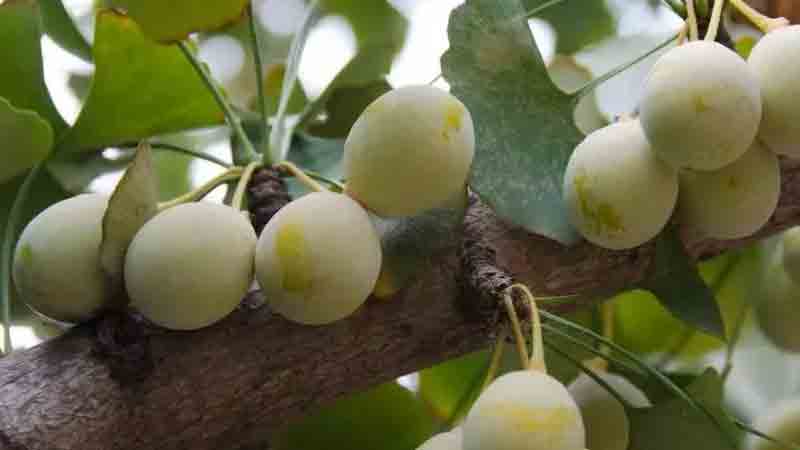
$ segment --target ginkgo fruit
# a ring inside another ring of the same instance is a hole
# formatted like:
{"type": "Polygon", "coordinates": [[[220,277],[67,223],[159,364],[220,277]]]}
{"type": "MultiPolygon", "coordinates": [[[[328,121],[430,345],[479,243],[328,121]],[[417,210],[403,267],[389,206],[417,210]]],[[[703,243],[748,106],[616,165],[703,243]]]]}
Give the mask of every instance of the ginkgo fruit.
{"type": "Polygon", "coordinates": [[[102,239],[102,221],[108,204],[108,196],[97,194],[83,194],[53,204],[38,215],[24,228],[16,247],[13,263],[13,280],[22,299],[34,310],[55,320],[75,323],[89,319],[101,310],[112,294],[112,287],[100,266],[100,246],[102,239]]]}
{"type": "Polygon", "coordinates": [[[368,106],[354,124],[345,142],[344,165],[347,193],[376,214],[387,217],[412,216],[440,205],[459,191],[464,189],[473,159],[475,143],[473,124],[470,113],[460,101],[447,92],[431,86],[424,85],[398,88],[381,96],[368,106]]]}
{"type": "Polygon", "coordinates": [[[463,443],[462,433],[460,427],[447,432],[439,433],[432,437],[416,449],[418,450],[462,450],[462,441],[463,443]]]}
{"type": "MultiPolygon", "coordinates": [[[[790,398],[781,401],[776,405],[771,406],[766,413],[757,417],[753,424],[753,428],[784,443],[796,445],[800,444],[800,398],[790,398]]],[[[748,437],[748,441],[746,447],[749,450],[783,450],[787,447],[762,438],[758,436],[753,435],[748,437]]]]}
{"type": "Polygon", "coordinates": [[[382,254],[379,238],[366,211],[352,199],[344,195],[327,192],[316,192],[304,196],[283,207],[264,228],[258,242],[255,259],[256,275],[269,305],[278,313],[290,320],[305,324],[318,325],[333,322],[351,314],[364,303],[374,288],[380,271],[382,254]]]}
{"type": "Polygon", "coordinates": [[[463,450],[483,450],[487,449],[508,450],[581,450],[585,448],[585,432],[579,409],[567,390],[559,381],[543,372],[526,370],[508,373],[498,378],[479,396],[462,425],[463,439],[463,450]]]}
{"type": "Polygon", "coordinates": [[[179,205],[165,210],[148,221],[136,234],[127,252],[124,271],[126,288],[134,307],[151,322],[169,329],[184,330],[198,329],[215,323],[233,311],[247,292],[253,280],[253,259],[256,236],[251,224],[241,212],[228,206],[203,202],[179,205]]]}
{"type": "MultiPolygon", "coordinates": [[[[579,407],[586,432],[586,445],[589,450],[627,450],[629,444],[630,424],[625,408],[607,389],[585,374],[581,374],[568,386],[568,390],[579,407]]],[[[637,408],[651,406],[644,393],[625,378],[618,375],[598,370],[595,374],[604,381],[632,406],[637,408]]]]}
{"type": "Polygon", "coordinates": [[[647,138],[658,156],[675,167],[697,170],[716,170],[735,161],[748,150],[756,137],[762,113],[762,105],[759,83],[746,62],[733,51],[716,42],[695,41],[674,48],[659,58],[647,78],[640,106],[640,119],[647,138]]]}
{"type": "Polygon", "coordinates": [[[795,157],[800,156],[800,104],[797,100],[800,95],[800,24],[774,30],[761,38],[753,48],[748,58],[748,64],[758,80],[760,85],[763,103],[763,117],[760,125],[759,136],[769,148],[776,153],[795,157]]]}
{"type": "Polygon", "coordinates": [[[636,247],[655,237],[667,223],[674,209],[678,194],[678,177],[676,171],[658,158],[652,151],[637,121],[633,120],[615,123],[589,134],[577,147],[570,158],[565,175],[563,193],[570,219],[573,224],[587,240],[597,245],[611,249],[624,249],[636,247]]]}
{"type": "Polygon", "coordinates": [[[779,245],[775,252],[766,259],[766,263],[762,269],[758,293],[755,303],[755,311],[759,327],[767,338],[778,347],[786,351],[798,353],[800,349],[800,333],[797,325],[800,321],[800,286],[791,279],[784,268],[782,262],[782,250],[779,245]]]}
{"type": "Polygon", "coordinates": [[[683,224],[687,225],[706,237],[718,239],[734,239],[752,235],[766,223],[776,208],[780,193],[780,170],[777,157],[756,142],[739,160],[714,172],[703,172],[683,171],[680,177],[680,194],[678,202],[678,214],[683,224]]]}

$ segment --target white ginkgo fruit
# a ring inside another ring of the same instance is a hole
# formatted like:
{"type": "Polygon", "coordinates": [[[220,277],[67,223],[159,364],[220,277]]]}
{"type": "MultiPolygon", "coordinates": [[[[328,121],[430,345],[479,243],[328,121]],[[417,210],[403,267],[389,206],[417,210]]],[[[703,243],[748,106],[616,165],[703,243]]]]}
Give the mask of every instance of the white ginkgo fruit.
{"type": "MultiPolygon", "coordinates": [[[[606,389],[586,374],[581,374],[567,388],[579,407],[586,432],[586,445],[589,450],[627,450],[629,445],[630,425],[625,407],[606,389]]],[[[595,373],[621,396],[624,400],[634,407],[649,407],[650,403],[644,393],[625,378],[618,375],[602,371],[595,373]]]]}
{"type": "Polygon", "coordinates": [[[322,325],[339,320],[351,314],[366,301],[373,289],[380,273],[382,252],[379,239],[366,211],[352,199],[345,195],[326,192],[316,192],[304,196],[284,206],[267,224],[258,241],[255,260],[256,276],[265,294],[266,300],[275,311],[290,320],[308,325],[322,325]]]}
{"type": "Polygon", "coordinates": [[[759,130],[759,137],[773,152],[794,157],[800,157],[800,104],[797,100],[800,96],[800,33],[800,24],[774,30],[760,39],[753,48],[748,58],[748,64],[759,82],[763,101],[763,116],[759,130]]]}
{"type": "MultiPolygon", "coordinates": [[[[789,444],[800,445],[800,398],[791,398],[780,401],[777,405],[770,407],[768,411],[754,420],[753,427],[761,432],[778,440],[789,444]]],[[[754,435],[748,437],[746,446],[747,450],[784,450],[786,447],[754,435]]]]}
{"type": "Polygon", "coordinates": [[[586,239],[599,246],[611,249],[626,249],[638,246],[652,239],[664,228],[673,212],[678,195],[678,176],[676,171],[658,158],[652,151],[637,120],[616,123],[600,129],[588,135],[575,149],[566,168],[563,190],[564,199],[571,222],[586,239]]]}
{"type": "Polygon", "coordinates": [[[253,258],[256,241],[256,236],[251,224],[241,212],[228,206],[203,202],[178,205],[161,212],[147,222],[136,234],[126,254],[124,273],[126,287],[134,308],[150,321],[165,328],[179,330],[191,330],[208,326],[222,319],[234,310],[248,291],[253,279],[253,258]]]}
{"type": "Polygon", "coordinates": [[[16,247],[13,263],[13,279],[20,297],[34,310],[55,320],[75,323],[89,319],[98,313],[113,295],[112,287],[101,268],[100,259],[100,244],[102,240],[102,221],[108,204],[108,196],[97,194],[82,194],[53,204],[38,215],[24,228],[16,247]]]}
{"type": "Polygon", "coordinates": [[[416,449],[418,450],[462,450],[462,432],[459,426],[450,431],[436,434],[416,449]]]}
{"type": "Polygon", "coordinates": [[[752,235],[767,222],[777,206],[780,193],[780,169],[777,157],[756,142],[740,159],[731,164],[713,172],[703,172],[683,171],[680,176],[680,193],[678,201],[678,215],[683,223],[706,237],[718,239],[735,239],[752,235]]]}
{"type": "Polygon", "coordinates": [[[559,381],[543,372],[526,370],[508,373],[498,378],[487,387],[474,404],[462,425],[463,441],[463,450],[581,450],[585,448],[585,433],[580,411],[568,391],[559,381]]]}
{"type": "Polygon", "coordinates": [[[387,217],[412,216],[438,206],[464,189],[473,159],[475,143],[473,124],[470,113],[460,101],[449,93],[432,86],[424,85],[398,88],[384,94],[368,106],[353,125],[345,142],[344,163],[347,193],[376,214],[387,217]]]}
{"type": "Polygon", "coordinates": [[[640,119],[648,140],[659,157],[675,167],[697,170],[716,170],[735,161],[748,150],[755,139],[761,119],[762,107],[759,83],[747,63],[733,51],[716,42],[694,41],[674,48],[659,58],[647,78],[640,106],[640,119]]]}

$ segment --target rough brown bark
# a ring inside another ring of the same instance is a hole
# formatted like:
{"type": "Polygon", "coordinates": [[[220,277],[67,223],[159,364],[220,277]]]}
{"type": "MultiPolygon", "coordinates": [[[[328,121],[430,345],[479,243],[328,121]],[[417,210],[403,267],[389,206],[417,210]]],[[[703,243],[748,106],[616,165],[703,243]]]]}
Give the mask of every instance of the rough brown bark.
{"type": "MultiPolygon", "coordinates": [[[[350,319],[325,327],[306,327],[290,323],[249,301],[223,322],[198,332],[170,332],[152,329],[146,331],[153,368],[143,380],[116,381],[89,327],[79,327],[41,346],[0,359],[0,449],[75,449],[88,450],[203,449],[244,448],[265,440],[281,424],[347,392],[356,391],[485,346],[491,330],[458,307],[459,289],[455,281],[458,264],[454,248],[417,282],[390,300],[371,301],[350,319]]],[[[568,248],[501,223],[482,205],[471,207],[467,220],[470,228],[496,247],[500,266],[509,268],[515,277],[529,284],[536,294],[565,294],[621,288],[645,277],[653,251],[651,245],[625,252],[606,251],[586,244],[568,248]]],[[[698,240],[686,232],[684,237],[691,254],[701,259],[800,223],[800,163],[783,161],[783,192],[779,208],[767,227],[754,238],[727,242],[698,240]]]]}

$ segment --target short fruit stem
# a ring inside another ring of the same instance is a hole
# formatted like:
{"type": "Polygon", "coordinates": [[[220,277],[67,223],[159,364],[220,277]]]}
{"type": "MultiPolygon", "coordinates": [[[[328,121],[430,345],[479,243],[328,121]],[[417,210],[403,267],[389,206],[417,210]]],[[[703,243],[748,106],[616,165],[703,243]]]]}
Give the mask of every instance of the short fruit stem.
{"type": "Polygon", "coordinates": [[[522,292],[529,304],[531,316],[531,336],[532,344],[531,357],[529,365],[529,369],[547,373],[546,363],[544,357],[544,351],[541,321],[539,311],[535,298],[527,286],[520,284],[514,284],[508,290],[517,289],[522,292]]]}
{"type": "Polygon", "coordinates": [[[523,369],[528,370],[530,367],[530,360],[528,356],[525,339],[522,333],[520,322],[510,294],[510,292],[506,292],[504,298],[504,304],[511,324],[512,330],[514,334],[521,365],[523,369]]]}
{"type": "Polygon", "coordinates": [[[284,161],[276,165],[285,169],[307,187],[313,191],[320,192],[328,192],[328,189],[316,181],[294,164],[288,161],[284,161]]]}
{"type": "Polygon", "coordinates": [[[722,18],[722,14],[724,6],[725,0],[715,0],[709,25],[709,27],[704,39],[706,41],[712,41],[716,40],[716,39],[722,18]]]}
{"type": "Polygon", "coordinates": [[[482,393],[494,379],[498,371],[505,346],[505,341],[508,335],[508,328],[503,327],[500,331],[496,339],[489,366],[487,370],[485,379],[481,389],[482,393]]]}
{"type": "Polygon", "coordinates": [[[699,32],[698,23],[694,0],[686,0],[687,15],[686,24],[688,27],[688,31],[689,41],[693,41],[698,40],[699,36],[699,32]]]}
{"type": "Polygon", "coordinates": [[[177,205],[198,200],[202,198],[217,187],[228,182],[236,180],[242,176],[243,170],[241,167],[235,166],[218,175],[204,184],[189,192],[173,199],[159,204],[158,206],[159,212],[177,205]]]}
{"type": "Polygon", "coordinates": [[[762,14],[753,8],[743,0],[729,0],[732,6],[734,7],[754,25],[762,32],[767,33],[788,26],[790,23],[788,19],[783,17],[772,18],[763,14],[762,14]]]}
{"type": "Polygon", "coordinates": [[[239,180],[234,194],[232,199],[231,206],[240,210],[245,209],[245,194],[246,188],[255,170],[261,164],[258,162],[252,162],[247,165],[239,180]]]}

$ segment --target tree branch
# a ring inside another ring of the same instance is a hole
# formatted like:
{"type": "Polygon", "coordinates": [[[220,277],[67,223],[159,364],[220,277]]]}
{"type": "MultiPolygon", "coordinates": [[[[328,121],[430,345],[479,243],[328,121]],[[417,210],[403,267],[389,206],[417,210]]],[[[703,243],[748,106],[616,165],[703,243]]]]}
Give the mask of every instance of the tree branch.
{"type": "MultiPolygon", "coordinates": [[[[486,346],[491,332],[482,320],[473,319],[459,307],[459,288],[455,280],[459,265],[453,248],[444,255],[414,284],[390,300],[371,301],[351,318],[329,326],[309,327],[289,323],[248,299],[234,314],[215,326],[196,332],[171,332],[148,328],[145,332],[153,368],[144,379],[121,382],[111,376],[111,367],[98,348],[93,328],[85,325],[40,346],[0,359],[0,449],[77,449],[86,450],[203,449],[244,448],[264,441],[280,425],[338,397],[486,346]]],[[[584,244],[569,248],[504,224],[479,204],[470,209],[466,223],[497,249],[499,262],[539,295],[608,292],[631,284],[644,278],[654,252],[651,245],[624,252],[608,251],[584,244]]],[[[693,257],[705,258],[800,223],[800,163],[783,160],[783,194],[776,215],[758,236],[736,241],[705,241],[685,233],[685,241],[693,257]]]]}

